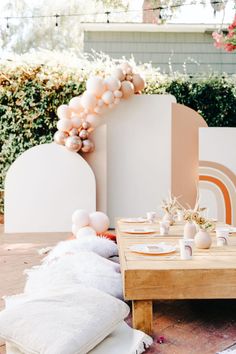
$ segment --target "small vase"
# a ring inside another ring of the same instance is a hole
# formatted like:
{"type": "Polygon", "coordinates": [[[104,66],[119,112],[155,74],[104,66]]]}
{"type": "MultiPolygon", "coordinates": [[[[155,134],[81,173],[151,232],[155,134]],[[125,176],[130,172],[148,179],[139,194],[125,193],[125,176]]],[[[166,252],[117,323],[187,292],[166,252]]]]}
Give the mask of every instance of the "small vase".
{"type": "Polygon", "coordinates": [[[210,248],[212,241],[211,237],[207,231],[205,230],[200,229],[195,236],[194,240],[195,242],[196,247],[200,249],[206,249],[210,248]]]}
{"type": "Polygon", "coordinates": [[[188,223],[187,221],[184,227],[184,238],[187,239],[194,239],[195,236],[197,231],[196,228],[196,227],[194,223],[188,221],[188,223]]]}
{"type": "Polygon", "coordinates": [[[172,226],[174,224],[174,220],[173,215],[169,214],[171,213],[166,212],[162,218],[162,221],[168,221],[170,226],[172,226]]]}

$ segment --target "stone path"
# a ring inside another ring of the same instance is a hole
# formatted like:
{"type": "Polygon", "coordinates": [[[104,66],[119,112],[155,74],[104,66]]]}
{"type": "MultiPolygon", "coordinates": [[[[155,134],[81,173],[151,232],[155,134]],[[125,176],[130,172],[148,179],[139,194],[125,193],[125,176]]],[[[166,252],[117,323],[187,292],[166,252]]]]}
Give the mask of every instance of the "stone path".
{"type": "MultiPolygon", "coordinates": [[[[157,301],[154,306],[154,337],[155,343],[145,354],[215,354],[236,342],[236,300],[220,300],[214,301],[157,301]],[[158,344],[159,337],[164,337],[164,343],[158,344]]],[[[3,225],[0,225],[0,309],[4,309],[4,303],[1,296],[16,294],[22,292],[24,286],[25,278],[22,271],[39,263],[41,258],[38,253],[39,248],[55,245],[59,241],[67,238],[69,234],[62,233],[48,234],[33,234],[3,235],[3,225]]],[[[0,354],[5,354],[5,347],[4,343],[0,342],[0,354]]],[[[131,325],[131,318],[127,320],[131,325]]]]}

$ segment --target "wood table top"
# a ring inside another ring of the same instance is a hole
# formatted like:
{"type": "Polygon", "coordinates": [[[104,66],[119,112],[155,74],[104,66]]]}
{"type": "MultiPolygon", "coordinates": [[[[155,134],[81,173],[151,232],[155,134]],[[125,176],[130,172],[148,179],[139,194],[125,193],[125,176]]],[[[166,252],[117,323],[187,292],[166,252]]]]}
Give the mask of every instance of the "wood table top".
{"type": "MultiPolygon", "coordinates": [[[[130,234],[123,232],[124,229],[137,227],[137,225],[117,222],[117,239],[121,266],[121,270],[123,275],[124,293],[126,299],[148,299],[159,298],[168,299],[172,298],[176,299],[181,298],[236,298],[236,233],[229,235],[229,246],[217,247],[215,234],[211,233],[213,241],[210,249],[201,249],[193,248],[193,258],[190,260],[184,260],[180,259],[180,253],[178,247],[176,252],[166,255],[148,255],[132,252],[129,247],[136,244],[157,244],[164,241],[165,243],[178,246],[178,242],[183,234],[183,225],[172,226],[169,236],[160,236],[158,225],[142,224],[143,226],[153,228],[158,232],[151,234],[130,234]],[[198,286],[202,287],[201,297],[198,294],[198,286]],[[232,291],[225,291],[224,288],[226,289],[231,286],[232,291]],[[215,283],[219,283],[219,287],[216,290],[215,283]],[[191,282],[195,283],[192,287],[186,284],[191,284],[191,282]],[[171,287],[172,291],[167,291],[171,287]]],[[[141,224],[137,224],[140,229],[141,224]]]]}

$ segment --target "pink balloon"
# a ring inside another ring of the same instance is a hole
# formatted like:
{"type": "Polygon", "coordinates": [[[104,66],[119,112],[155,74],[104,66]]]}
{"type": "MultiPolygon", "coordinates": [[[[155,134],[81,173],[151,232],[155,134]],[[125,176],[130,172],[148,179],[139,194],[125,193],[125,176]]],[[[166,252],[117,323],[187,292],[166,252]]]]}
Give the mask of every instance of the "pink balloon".
{"type": "Polygon", "coordinates": [[[102,212],[94,212],[89,215],[90,221],[90,226],[98,233],[102,233],[107,231],[109,226],[109,219],[107,215],[102,212]]]}
{"type": "Polygon", "coordinates": [[[87,91],[85,91],[82,96],[81,101],[82,106],[86,109],[89,109],[87,110],[91,111],[95,108],[97,104],[97,100],[94,94],[87,91]]]}
{"type": "Polygon", "coordinates": [[[123,81],[121,84],[121,89],[123,96],[123,98],[127,99],[128,98],[132,95],[134,94],[134,86],[131,82],[127,81],[123,81]]]}
{"type": "Polygon", "coordinates": [[[133,77],[132,81],[134,86],[135,93],[141,91],[145,88],[145,82],[143,78],[138,74],[134,74],[133,77]]]}
{"type": "Polygon", "coordinates": [[[102,96],[102,100],[107,104],[109,104],[113,103],[114,99],[114,96],[112,91],[105,91],[103,95],[102,96]]]}
{"type": "Polygon", "coordinates": [[[71,119],[72,124],[73,128],[77,128],[77,129],[81,127],[82,123],[82,120],[77,116],[73,116],[71,119]]]}
{"type": "Polygon", "coordinates": [[[65,118],[69,119],[71,116],[72,111],[71,110],[69,106],[64,104],[60,106],[57,109],[57,115],[59,118],[60,119],[67,119],[65,118]]]}
{"type": "Polygon", "coordinates": [[[120,90],[116,90],[115,92],[114,90],[114,96],[118,98],[121,98],[122,96],[122,92],[120,90]]]}
{"type": "Polygon", "coordinates": [[[104,80],[105,82],[106,88],[108,91],[112,91],[112,92],[120,89],[121,83],[116,77],[111,77],[113,76],[109,77],[104,80]]]}
{"type": "Polygon", "coordinates": [[[90,123],[92,128],[96,128],[100,123],[101,122],[101,118],[96,114],[90,114],[86,117],[86,121],[90,123]]]}
{"type": "Polygon", "coordinates": [[[69,105],[70,109],[76,112],[76,113],[80,113],[83,109],[83,106],[81,104],[81,97],[77,96],[75,97],[74,97],[69,101],[69,105]]]}
{"type": "Polygon", "coordinates": [[[57,128],[59,131],[68,132],[72,129],[72,123],[70,119],[69,119],[63,118],[65,119],[60,119],[57,123],[57,128]]]}
{"type": "Polygon", "coordinates": [[[103,93],[105,90],[105,86],[104,81],[101,77],[97,76],[93,76],[95,77],[91,77],[87,80],[86,87],[87,91],[94,94],[97,97],[101,97],[103,93]]]}

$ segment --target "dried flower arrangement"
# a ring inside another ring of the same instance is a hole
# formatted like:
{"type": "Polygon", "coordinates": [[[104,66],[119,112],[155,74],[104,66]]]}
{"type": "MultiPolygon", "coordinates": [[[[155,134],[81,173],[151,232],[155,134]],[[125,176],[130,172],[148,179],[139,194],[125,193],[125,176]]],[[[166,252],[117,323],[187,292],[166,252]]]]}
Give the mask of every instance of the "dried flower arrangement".
{"type": "Polygon", "coordinates": [[[181,207],[179,203],[178,204],[178,199],[179,197],[172,196],[170,192],[169,193],[168,198],[162,200],[162,204],[161,206],[164,211],[169,214],[173,216],[175,216],[177,212],[177,210],[181,209],[181,207]]]}

